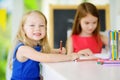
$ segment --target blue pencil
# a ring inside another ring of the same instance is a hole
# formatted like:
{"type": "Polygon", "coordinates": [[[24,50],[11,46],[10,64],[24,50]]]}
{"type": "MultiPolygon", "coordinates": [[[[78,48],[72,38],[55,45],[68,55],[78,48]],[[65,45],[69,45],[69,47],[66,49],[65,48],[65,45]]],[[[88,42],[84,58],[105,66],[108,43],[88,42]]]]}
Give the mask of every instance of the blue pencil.
{"type": "Polygon", "coordinates": [[[118,30],[118,57],[120,61],[120,40],[119,42],[120,36],[120,30],[118,30]]]}
{"type": "Polygon", "coordinates": [[[109,59],[113,58],[112,57],[112,53],[111,49],[112,51],[111,46],[111,31],[109,31],[108,34],[108,39],[109,51],[109,55],[110,53],[109,59]]]}

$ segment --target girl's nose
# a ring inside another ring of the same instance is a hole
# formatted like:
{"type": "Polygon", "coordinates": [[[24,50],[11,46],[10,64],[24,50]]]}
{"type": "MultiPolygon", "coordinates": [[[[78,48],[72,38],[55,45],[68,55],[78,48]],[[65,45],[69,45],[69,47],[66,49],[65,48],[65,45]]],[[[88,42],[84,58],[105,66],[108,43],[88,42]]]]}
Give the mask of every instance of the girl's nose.
{"type": "Polygon", "coordinates": [[[93,27],[92,23],[90,26],[89,24],[89,29],[92,29],[93,27]]]}
{"type": "Polygon", "coordinates": [[[40,30],[40,26],[36,26],[35,29],[36,30],[40,30]]]}

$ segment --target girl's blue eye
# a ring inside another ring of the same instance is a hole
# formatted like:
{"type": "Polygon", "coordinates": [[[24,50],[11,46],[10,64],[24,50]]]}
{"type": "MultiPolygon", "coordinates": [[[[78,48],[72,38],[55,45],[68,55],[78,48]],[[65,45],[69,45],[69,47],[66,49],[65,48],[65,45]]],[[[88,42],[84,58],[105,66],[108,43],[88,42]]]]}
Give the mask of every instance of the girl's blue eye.
{"type": "Polygon", "coordinates": [[[29,26],[34,27],[36,25],[31,25],[29,26]]]}

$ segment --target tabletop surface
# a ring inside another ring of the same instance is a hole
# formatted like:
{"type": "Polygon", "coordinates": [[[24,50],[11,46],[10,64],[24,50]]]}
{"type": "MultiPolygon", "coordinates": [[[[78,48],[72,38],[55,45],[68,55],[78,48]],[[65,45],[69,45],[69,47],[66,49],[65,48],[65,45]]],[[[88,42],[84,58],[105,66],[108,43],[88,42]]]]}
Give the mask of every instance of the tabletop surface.
{"type": "Polygon", "coordinates": [[[84,61],[78,62],[70,61],[72,62],[67,62],[51,63],[42,63],[43,69],[43,75],[45,78],[45,80],[47,80],[47,78],[46,77],[50,76],[49,78],[48,80],[53,80],[51,79],[50,78],[51,77],[52,79],[52,75],[55,79],[56,77],[56,80],[119,80],[120,78],[120,65],[103,65],[97,64],[97,61],[84,61]]]}

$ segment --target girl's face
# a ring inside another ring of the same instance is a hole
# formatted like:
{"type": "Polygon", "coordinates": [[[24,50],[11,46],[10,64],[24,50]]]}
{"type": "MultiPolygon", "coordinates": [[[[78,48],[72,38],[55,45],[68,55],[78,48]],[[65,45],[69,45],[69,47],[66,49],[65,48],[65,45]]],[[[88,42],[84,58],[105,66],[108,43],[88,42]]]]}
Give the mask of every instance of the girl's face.
{"type": "Polygon", "coordinates": [[[82,18],[81,17],[80,23],[82,31],[81,30],[81,35],[89,36],[92,35],[93,31],[96,29],[98,22],[98,18],[90,14],[86,14],[88,15],[86,16],[82,18]]]}
{"type": "Polygon", "coordinates": [[[44,38],[46,34],[46,27],[45,29],[46,26],[44,17],[43,17],[36,13],[33,13],[29,15],[26,20],[24,25],[24,29],[26,36],[30,39],[35,41],[39,41],[39,40],[44,38]]]}

